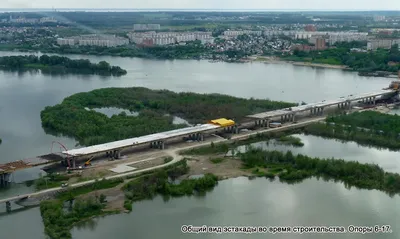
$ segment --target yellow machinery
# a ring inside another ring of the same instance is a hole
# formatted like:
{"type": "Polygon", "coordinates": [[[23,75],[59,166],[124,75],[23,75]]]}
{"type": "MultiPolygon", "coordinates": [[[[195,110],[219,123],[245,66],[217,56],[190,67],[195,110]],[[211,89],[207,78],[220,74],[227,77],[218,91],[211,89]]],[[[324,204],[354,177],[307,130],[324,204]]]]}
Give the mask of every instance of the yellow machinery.
{"type": "Polygon", "coordinates": [[[89,159],[89,160],[86,161],[84,165],[85,167],[90,166],[91,166],[91,161],[94,157],[95,156],[91,156],[89,159]]]}
{"type": "Polygon", "coordinates": [[[400,82],[400,81],[392,81],[389,87],[390,89],[399,90],[400,82]]]}
{"type": "Polygon", "coordinates": [[[218,125],[222,127],[227,127],[235,125],[235,121],[226,119],[227,118],[219,118],[221,119],[217,119],[209,121],[210,124],[218,125]]]}

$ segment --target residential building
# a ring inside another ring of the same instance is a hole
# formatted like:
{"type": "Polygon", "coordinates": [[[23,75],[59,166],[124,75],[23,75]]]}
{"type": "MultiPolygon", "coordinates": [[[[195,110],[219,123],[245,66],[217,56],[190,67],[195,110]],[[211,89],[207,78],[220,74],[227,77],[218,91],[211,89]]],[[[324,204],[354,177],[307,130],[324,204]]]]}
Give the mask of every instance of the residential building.
{"type": "Polygon", "coordinates": [[[160,30],[160,24],[134,24],[134,29],[132,30],[137,31],[143,31],[156,30],[160,30]]]}
{"type": "Polygon", "coordinates": [[[304,30],[308,32],[315,32],[316,31],[316,27],[313,25],[308,25],[304,27],[304,30]]]}
{"type": "Polygon", "coordinates": [[[224,30],[223,35],[227,37],[231,37],[236,38],[237,36],[246,34],[249,35],[254,35],[261,36],[263,32],[261,31],[242,30],[235,31],[227,30],[229,31],[225,31],[224,30]]]}
{"type": "Polygon", "coordinates": [[[384,21],[385,20],[385,16],[375,16],[373,17],[374,21],[384,21]]]}
{"type": "Polygon", "coordinates": [[[136,44],[149,46],[150,45],[164,45],[180,43],[191,41],[199,40],[203,42],[212,42],[214,38],[212,36],[212,32],[164,32],[158,33],[154,32],[136,32],[128,33],[129,39],[136,44]]]}
{"type": "Polygon", "coordinates": [[[125,38],[119,37],[114,36],[116,35],[100,35],[95,34],[91,35],[85,35],[76,37],[66,38],[61,38],[57,39],[57,44],[60,45],[67,45],[74,46],[72,45],[87,46],[95,46],[110,47],[114,47],[122,45],[126,45],[129,44],[129,40],[125,38]]]}
{"type": "Polygon", "coordinates": [[[322,50],[326,49],[326,42],[325,38],[316,38],[315,49],[318,50],[322,50]]]}
{"type": "Polygon", "coordinates": [[[41,24],[42,23],[57,23],[58,21],[52,17],[44,17],[39,20],[41,24]]]}
{"type": "Polygon", "coordinates": [[[367,45],[367,49],[370,50],[377,50],[378,48],[389,49],[394,45],[397,44],[400,48],[400,39],[376,39],[368,41],[367,45]]]}

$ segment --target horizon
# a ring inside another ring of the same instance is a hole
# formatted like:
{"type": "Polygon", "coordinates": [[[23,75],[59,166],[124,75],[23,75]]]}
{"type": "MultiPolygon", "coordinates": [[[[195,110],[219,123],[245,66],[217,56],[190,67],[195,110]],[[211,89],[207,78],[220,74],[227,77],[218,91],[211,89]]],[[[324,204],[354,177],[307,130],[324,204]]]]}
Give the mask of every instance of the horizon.
{"type": "Polygon", "coordinates": [[[373,9],[369,10],[363,9],[305,9],[265,9],[249,8],[245,9],[233,8],[225,8],[221,9],[217,8],[58,8],[54,7],[50,8],[1,8],[0,6],[0,11],[8,10],[11,11],[60,11],[67,10],[69,11],[74,10],[83,11],[81,10],[92,11],[104,12],[115,11],[197,11],[210,12],[221,11],[230,12],[228,11],[237,12],[400,12],[400,10],[378,9],[373,9]]]}

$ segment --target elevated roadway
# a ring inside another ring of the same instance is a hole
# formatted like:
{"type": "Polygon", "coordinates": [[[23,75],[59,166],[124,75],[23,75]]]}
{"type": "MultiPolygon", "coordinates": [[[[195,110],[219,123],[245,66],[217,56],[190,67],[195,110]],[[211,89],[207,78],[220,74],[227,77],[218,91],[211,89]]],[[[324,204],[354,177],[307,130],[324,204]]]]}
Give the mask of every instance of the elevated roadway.
{"type": "Polygon", "coordinates": [[[347,97],[342,97],[338,99],[307,104],[279,110],[265,112],[251,115],[247,116],[247,118],[258,119],[270,119],[294,114],[306,111],[322,111],[326,107],[337,105],[340,107],[349,107],[352,102],[356,101],[365,100],[365,102],[369,102],[374,104],[377,98],[383,96],[397,93],[397,91],[389,89],[391,90],[383,90],[371,93],[360,94],[355,96],[351,95],[347,97]]]}
{"type": "MultiPolygon", "coordinates": [[[[166,150],[166,152],[169,156],[173,157],[173,160],[165,164],[159,165],[153,167],[140,170],[123,173],[111,176],[105,177],[106,180],[113,179],[124,178],[166,167],[180,161],[184,159],[184,157],[178,153],[182,151],[207,145],[211,142],[202,142],[197,144],[171,150],[166,150]]],[[[303,127],[309,124],[325,120],[325,117],[317,117],[319,118],[308,119],[302,122],[296,124],[292,124],[284,125],[278,128],[272,128],[260,130],[254,132],[252,131],[248,133],[240,135],[236,135],[229,140],[224,138],[213,141],[213,143],[227,142],[231,141],[244,140],[250,137],[262,133],[283,131],[303,127]]],[[[10,197],[8,198],[0,199],[0,203],[8,203],[12,201],[16,201],[34,197],[38,197],[46,195],[64,191],[70,188],[76,188],[93,184],[99,179],[95,180],[97,179],[83,182],[72,184],[66,188],[64,187],[58,187],[27,194],[10,197]]]]}
{"type": "Polygon", "coordinates": [[[288,121],[295,121],[295,117],[309,110],[312,116],[322,116],[324,108],[336,105],[340,108],[345,109],[350,109],[351,103],[355,101],[362,101],[366,103],[374,104],[378,98],[395,95],[398,91],[390,89],[386,89],[380,91],[339,98],[335,100],[323,101],[294,107],[255,114],[247,116],[247,118],[253,120],[250,122],[239,123],[233,126],[223,127],[219,125],[211,124],[205,124],[164,132],[102,144],[70,150],[65,150],[60,153],[58,159],[47,160],[43,158],[37,157],[36,160],[14,162],[4,165],[0,165],[0,184],[8,182],[9,175],[14,171],[29,167],[65,160],[71,168],[76,168],[75,163],[77,159],[87,158],[94,156],[105,154],[110,157],[115,158],[120,158],[121,150],[129,149],[134,147],[148,145],[153,148],[164,149],[165,142],[187,136],[188,139],[198,140],[202,140],[204,134],[212,134],[223,131],[234,133],[238,133],[238,129],[255,126],[269,127],[269,121],[280,117],[282,123],[288,121]]]}

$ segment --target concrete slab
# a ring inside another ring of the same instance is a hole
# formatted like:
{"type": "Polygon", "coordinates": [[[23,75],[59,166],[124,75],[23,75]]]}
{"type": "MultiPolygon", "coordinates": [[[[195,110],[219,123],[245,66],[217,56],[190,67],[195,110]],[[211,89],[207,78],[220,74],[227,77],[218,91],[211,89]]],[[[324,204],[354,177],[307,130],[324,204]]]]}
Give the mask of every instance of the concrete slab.
{"type": "Polygon", "coordinates": [[[123,173],[136,170],[138,168],[135,168],[127,165],[133,164],[131,163],[128,164],[122,164],[118,165],[114,168],[113,168],[109,170],[116,173],[123,173]]]}

